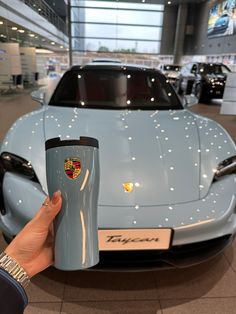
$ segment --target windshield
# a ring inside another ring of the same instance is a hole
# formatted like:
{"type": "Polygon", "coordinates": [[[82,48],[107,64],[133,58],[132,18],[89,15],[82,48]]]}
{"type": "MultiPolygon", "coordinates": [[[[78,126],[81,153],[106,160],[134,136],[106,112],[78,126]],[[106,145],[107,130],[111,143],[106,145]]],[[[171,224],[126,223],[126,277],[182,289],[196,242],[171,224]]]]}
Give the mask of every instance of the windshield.
{"type": "Polygon", "coordinates": [[[222,74],[231,72],[229,68],[227,66],[219,64],[202,64],[200,67],[200,73],[207,74],[222,74]]]}
{"type": "Polygon", "coordinates": [[[67,72],[63,77],[53,95],[49,105],[57,106],[78,107],[104,109],[153,109],[183,109],[180,101],[170,83],[166,82],[166,78],[156,71],[152,70],[122,70],[121,68],[115,69],[107,69],[96,67],[92,67],[79,70],[72,70],[67,72]]]}
{"type": "Polygon", "coordinates": [[[180,70],[180,66],[172,65],[164,65],[163,69],[165,70],[163,71],[170,71],[179,72],[180,70]]]}

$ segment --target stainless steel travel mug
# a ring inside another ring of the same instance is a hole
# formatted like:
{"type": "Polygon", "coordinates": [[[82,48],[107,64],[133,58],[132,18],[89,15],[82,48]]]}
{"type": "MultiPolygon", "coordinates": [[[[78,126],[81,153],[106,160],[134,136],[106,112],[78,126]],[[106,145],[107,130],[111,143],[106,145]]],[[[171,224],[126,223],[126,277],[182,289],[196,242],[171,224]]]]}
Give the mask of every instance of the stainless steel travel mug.
{"type": "Polygon", "coordinates": [[[99,167],[98,142],[96,139],[88,137],[80,137],[80,139],[70,140],[60,140],[60,138],[54,138],[46,141],[46,166],[48,190],[50,199],[55,191],[60,190],[62,195],[62,207],[60,212],[54,222],[55,242],[55,267],[62,270],[76,270],[88,268],[96,265],[99,261],[98,237],[97,224],[97,208],[99,185],[99,167]]]}

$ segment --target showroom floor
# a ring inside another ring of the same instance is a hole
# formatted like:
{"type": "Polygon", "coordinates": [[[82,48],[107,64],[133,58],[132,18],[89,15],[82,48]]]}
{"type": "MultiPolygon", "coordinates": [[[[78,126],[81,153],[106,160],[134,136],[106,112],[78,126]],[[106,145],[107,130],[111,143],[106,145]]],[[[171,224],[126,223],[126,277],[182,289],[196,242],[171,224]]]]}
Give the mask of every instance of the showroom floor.
{"type": "MultiPolygon", "coordinates": [[[[121,314],[142,314],[154,314],[158,313],[169,314],[173,313],[177,314],[208,313],[231,314],[236,313],[236,240],[233,245],[225,251],[224,255],[204,264],[187,269],[143,272],[135,273],[121,273],[91,272],[87,271],[66,273],[52,268],[47,270],[33,278],[27,292],[30,302],[25,312],[27,314],[55,314],[59,313],[68,314],[106,314],[110,313],[121,314]]],[[[33,110],[38,105],[29,98],[29,92],[22,92],[16,95],[6,96],[0,96],[0,142],[7,130],[17,117],[26,112],[33,110]]],[[[191,110],[210,117],[222,123],[236,142],[236,116],[219,116],[220,107],[216,104],[210,105],[194,105],[191,110]]],[[[0,238],[0,252],[6,245],[1,235],[0,238]]]]}

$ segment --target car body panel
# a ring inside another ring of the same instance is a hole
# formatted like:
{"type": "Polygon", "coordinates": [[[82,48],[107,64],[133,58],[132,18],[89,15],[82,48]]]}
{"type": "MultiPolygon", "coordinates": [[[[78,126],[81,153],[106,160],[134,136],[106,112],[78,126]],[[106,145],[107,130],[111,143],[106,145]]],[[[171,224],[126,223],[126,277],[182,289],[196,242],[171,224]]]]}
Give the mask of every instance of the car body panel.
{"type": "Polygon", "coordinates": [[[35,182],[15,172],[6,172],[2,179],[2,186],[6,213],[0,215],[0,229],[9,237],[16,235],[35,214],[45,198],[47,191],[45,159],[45,141],[51,138],[58,137],[62,139],[70,139],[85,136],[95,137],[99,140],[100,178],[100,188],[98,204],[98,229],[132,229],[169,228],[173,229],[173,246],[195,243],[230,235],[234,235],[236,231],[236,174],[231,174],[214,180],[216,170],[220,162],[236,155],[236,149],[235,144],[226,131],[214,121],[195,114],[185,109],[171,110],[159,110],[95,109],[67,107],[46,104],[37,110],[18,119],[9,130],[1,146],[0,153],[7,152],[17,155],[31,163],[39,182],[35,182]],[[128,182],[133,184],[133,191],[129,193],[125,192],[123,184],[128,182]]]}
{"type": "MultiPolygon", "coordinates": [[[[106,229],[157,228],[173,228],[174,232],[173,245],[178,245],[203,241],[219,237],[228,234],[234,234],[236,230],[236,175],[226,177],[219,181],[213,184],[205,198],[196,201],[177,204],[173,205],[151,206],[129,206],[125,207],[98,205],[98,225],[99,229],[106,229]]],[[[17,234],[22,229],[26,222],[32,219],[45,198],[45,194],[41,189],[40,185],[32,182],[17,175],[8,173],[4,178],[4,190],[6,209],[6,215],[0,216],[0,226],[4,233],[10,236],[17,234]]]]}
{"type": "Polygon", "coordinates": [[[133,206],[137,204],[147,206],[179,203],[196,200],[206,195],[214,175],[213,171],[219,163],[233,154],[233,144],[228,135],[214,122],[200,117],[195,118],[193,114],[185,110],[173,111],[126,111],[60,108],[53,106],[46,106],[34,113],[22,117],[7,135],[1,151],[13,152],[31,162],[44,191],[47,192],[44,143],[48,139],[58,137],[65,139],[77,138],[81,136],[87,136],[96,137],[100,143],[101,187],[99,197],[99,204],[115,206],[133,206]],[[135,190],[131,193],[125,193],[122,186],[126,182],[132,182],[135,190]],[[200,170],[200,153],[202,153],[203,165],[200,170]],[[178,184],[180,176],[185,183],[183,186],[178,184]],[[176,137],[184,140],[176,143],[176,137]],[[215,149],[218,153],[218,159],[215,159],[215,149]],[[199,142],[199,131],[201,135],[199,142]]]}
{"type": "Polygon", "coordinates": [[[32,164],[33,168],[37,174],[38,179],[47,194],[47,189],[45,171],[45,145],[44,122],[44,112],[46,107],[44,106],[38,109],[19,118],[11,127],[6,135],[1,147],[1,152],[10,152],[16,155],[20,156],[25,159],[32,164]]]}
{"type": "MultiPolygon", "coordinates": [[[[197,199],[199,195],[197,183],[199,179],[199,173],[198,169],[193,167],[193,162],[198,162],[198,156],[194,156],[193,152],[188,150],[187,142],[183,142],[180,147],[176,142],[175,137],[184,138],[186,131],[184,127],[185,123],[181,123],[184,113],[180,112],[175,113],[163,111],[158,112],[150,111],[126,111],[83,109],[74,110],[71,115],[71,110],[67,108],[61,108],[51,107],[47,110],[45,122],[45,132],[48,138],[57,137],[60,132],[56,126],[59,120],[62,129],[66,132],[62,138],[67,139],[82,136],[80,135],[95,137],[99,140],[100,151],[101,185],[99,196],[99,204],[122,206],[133,206],[137,204],[148,205],[152,205],[181,202],[186,199],[187,194],[187,200],[197,199]],[[178,150],[180,149],[185,151],[185,166],[187,171],[182,173],[181,165],[182,161],[177,158],[178,150]],[[122,184],[126,182],[131,182],[135,185],[132,193],[124,193],[122,184]],[[176,188],[179,174],[187,183],[187,191],[181,191],[183,187],[176,188]],[[171,129],[175,122],[175,132],[171,129]],[[179,169],[174,171],[169,168],[179,169]],[[191,176],[187,175],[191,172],[191,176]]],[[[197,131],[191,129],[190,133],[190,140],[194,143],[198,143],[197,131]]],[[[195,150],[199,149],[196,144],[195,150]]],[[[187,118],[192,120],[192,116],[187,118]]]]}

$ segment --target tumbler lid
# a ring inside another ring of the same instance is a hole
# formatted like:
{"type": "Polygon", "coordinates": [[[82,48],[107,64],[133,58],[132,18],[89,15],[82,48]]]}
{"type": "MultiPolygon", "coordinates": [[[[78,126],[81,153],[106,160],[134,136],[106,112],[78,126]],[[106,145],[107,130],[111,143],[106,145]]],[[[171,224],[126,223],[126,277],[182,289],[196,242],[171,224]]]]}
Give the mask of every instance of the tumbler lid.
{"type": "Polygon", "coordinates": [[[65,140],[61,140],[60,137],[50,139],[46,141],[45,146],[46,150],[52,148],[63,146],[90,146],[98,148],[99,146],[98,140],[94,138],[81,136],[79,139],[65,140]]]}

